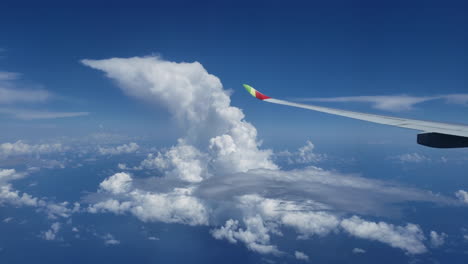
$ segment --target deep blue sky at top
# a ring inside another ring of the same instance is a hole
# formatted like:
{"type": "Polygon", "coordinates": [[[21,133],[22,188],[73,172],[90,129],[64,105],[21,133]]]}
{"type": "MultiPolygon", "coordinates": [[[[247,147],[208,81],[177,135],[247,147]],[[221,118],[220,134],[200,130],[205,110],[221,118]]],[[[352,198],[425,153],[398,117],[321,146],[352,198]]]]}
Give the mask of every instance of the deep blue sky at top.
{"type": "MultiPolygon", "coordinates": [[[[381,127],[305,111],[262,105],[243,94],[241,83],[248,83],[266,93],[279,98],[406,94],[417,95],[430,95],[466,92],[468,32],[467,7],[463,2],[447,1],[442,8],[439,1],[323,1],[327,4],[310,1],[258,1],[254,3],[238,1],[155,1],[148,3],[118,2],[77,4],[24,1],[13,3],[1,3],[0,14],[0,48],[4,49],[0,63],[0,70],[23,73],[22,86],[38,85],[65,98],[51,103],[45,109],[59,111],[90,111],[91,116],[74,119],[42,122],[55,124],[58,131],[72,128],[88,132],[102,124],[116,131],[125,131],[129,126],[140,129],[152,122],[167,123],[167,114],[161,109],[149,108],[125,96],[103,75],[80,64],[82,58],[99,59],[157,54],[170,61],[199,61],[211,73],[219,77],[226,88],[234,90],[233,104],[244,109],[248,120],[254,123],[266,140],[291,138],[291,131],[295,131],[300,141],[311,135],[320,138],[338,129],[371,130],[370,135],[387,131],[381,127]],[[282,122],[279,128],[274,121],[282,122]],[[275,116],[266,120],[265,115],[275,116]]],[[[438,103],[427,103],[410,112],[395,114],[409,117],[466,123],[467,107],[438,103]]],[[[339,104],[338,107],[380,113],[385,113],[363,105],[339,104]]],[[[11,124],[24,128],[24,122],[8,119],[11,124]]],[[[389,134],[401,133],[399,129],[390,129],[389,134]]],[[[41,122],[29,121],[28,126],[41,122]]],[[[11,133],[17,133],[13,127],[11,133]]]]}

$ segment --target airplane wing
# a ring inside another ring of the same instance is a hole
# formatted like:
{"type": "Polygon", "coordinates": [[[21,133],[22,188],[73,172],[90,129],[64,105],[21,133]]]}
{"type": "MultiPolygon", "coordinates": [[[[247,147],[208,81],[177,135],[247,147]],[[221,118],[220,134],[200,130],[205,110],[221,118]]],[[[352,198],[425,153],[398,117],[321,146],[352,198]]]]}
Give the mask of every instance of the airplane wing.
{"type": "Polygon", "coordinates": [[[418,134],[417,141],[419,144],[431,147],[442,148],[455,148],[468,147],[468,125],[463,125],[442,123],[410,119],[386,116],[371,114],[350,111],[331,108],[304,104],[286,101],[272,98],[261,93],[249,85],[243,84],[244,88],[253,96],[260,100],[271,103],[284,105],[307,109],[327,113],[375,123],[422,131],[424,133],[418,134]]]}

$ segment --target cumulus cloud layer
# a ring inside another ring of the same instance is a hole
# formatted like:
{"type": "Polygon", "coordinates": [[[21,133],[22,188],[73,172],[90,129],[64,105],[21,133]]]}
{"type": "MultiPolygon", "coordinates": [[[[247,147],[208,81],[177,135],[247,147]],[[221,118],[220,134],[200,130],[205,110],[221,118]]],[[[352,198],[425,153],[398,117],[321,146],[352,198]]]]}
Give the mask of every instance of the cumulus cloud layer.
{"type": "MultiPolygon", "coordinates": [[[[425,237],[419,226],[411,223],[402,226],[364,220],[362,215],[394,215],[399,213],[394,204],[410,201],[424,201],[451,204],[452,200],[426,192],[370,179],[328,171],[315,167],[289,171],[280,170],[271,160],[272,151],[260,149],[256,128],[244,120],[244,115],[239,108],[231,106],[229,95],[223,88],[219,79],[206,71],[200,63],[176,63],[163,60],[157,57],[135,57],[126,59],[116,58],[101,60],[82,60],[83,64],[102,71],[118,85],[128,95],[165,108],[186,133],[175,145],[157,153],[148,155],[134,170],[158,170],[161,176],[139,179],[127,172],[119,172],[102,181],[97,192],[84,198],[89,204],[87,211],[91,213],[109,212],[117,214],[131,214],[143,221],[156,221],[194,225],[209,225],[214,238],[226,240],[231,243],[242,243],[250,250],[263,254],[284,254],[273,242],[273,237],[281,237],[283,228],[295,231],[298,239],[308,239],[341,232],[360,238],[378,241],[412,254],[426,252],[425,237]]],[[[314,146],[309,142],[305,146],[289,156],[292,162],[306,164],[325,158],[313,152],[314,146]]],[[[308,256],[297,251],[293,254],[300,260],[307,260],[308,256]]]]}
{"type": "Polygon", "coordinates": [[[103,147],[98,147],[98,150],[100,154],[105,155],[111,155],[126,154],[135,152],[139,149],[139,145],[136,143],[132,142],[128,144],[124,144],[119,146],[107,148],[103,147]]]}
{"type": "Polygon", "coordinates": [[[5,157],[19,155],[31,155],[44,154],[63,151],[65,148],[60,143],[48,144],[37,144],[33,145],[25,143],[20,140],[13,143],[8,143],[10,142],[0,144],[0,157],[5,157]]]}
{"type": "Polygon", "coordinates": [[[15,190],[10,182],[27,176],[27,173],[22,173],[18,172],[14,169],[0,169],[0,206],[8,204],[19,207],[26,206],[37,208],[38,210],[46,213],[48,217],[54,219],[60,217],[69,217],[73,213],[79,211],[80,204],[76,203],[72,206],[67,202],[56,203],[38,198],[34,197],[29,194],[15,190]]]}
{"type": "Polygon", "coordinates": [[[179,223],[191,225],[206,225],[208,222],[208,211],[200,200],[195,197],[191,196],[191,190],[187,188],[175,188],[171,193],[159,193],[149,192],[136,187],[132,186],[133,179],[128,173],[117,173],[105,180],[100,185],[100,191],[109,196],[105,199],[93,204],[89,207],[88,211],[92,213],[105,212],[110,212],[118,214],[130,213],[134,215],[144,222],[151,221],[159,221],[169,223],[179,223]]]}

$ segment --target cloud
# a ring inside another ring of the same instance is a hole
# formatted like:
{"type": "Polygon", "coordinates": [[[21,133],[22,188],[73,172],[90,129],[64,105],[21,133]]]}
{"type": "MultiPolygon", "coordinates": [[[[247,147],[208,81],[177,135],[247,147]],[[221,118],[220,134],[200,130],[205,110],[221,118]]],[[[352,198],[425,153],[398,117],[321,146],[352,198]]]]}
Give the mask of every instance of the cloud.
{"type": "Polygon", "coordinates": [[[284,161],[290,164],[308,164],[317,163],[326,160],[327,156],[323,154],[319,154],[314,152],[315,146],[311,141],[307,140],[305,145],[301,147],[295,152],[283,151],[275,154],[275,161],[284,161]]]}
{"type": "MultiPolygon", "coordinates": [[[[244,115],[239,108],[231,106],[229,95],[223,88],[219,79],[206,71],[200,63],[176,63],[163,60],[157,57],[135,57],[126,59],[116,58],[101,60],[82,60],[82,64],[102,71],[120,87],[127,95],[166,109],[185,133],[173,146],[147,156],[134,170],[159,170],[158,177],[137,178],[125,172],[117,173],[102,181],[97,192],[82,198],[88,205],[86,210],[90,213],[130,214],[145,222],[177,223],[195,226],[210,226],[213,238],[226,240],[231,243],[242,243],[250,250],[258,253],[279,255],[283,253],[273,242],[273,237],[281,237],[284,228],[294,231],[299,239],[325,236],[331,233],[344,233],[364,239],[378,241],[412,254],[426,253],[425,238],[419,226],[410,223],[400,226],[384,222],[373,222],[362,219],[364,215],[380,216],[384,215],[395,216],[400,214],[399,204],[411,201],[422,201],[440,204],[455,204],[455,200],[428,192],[391,183],[325,170],[312,166],[301,169],[285,171],[280,169],[272,160],[272,150],[261,149],[255,127],[244,120],[244,115]]],[[[314,146],[310,141],[305,146],[290,155],[292,161],[305,164],[324,158],[313,152],[314,146]]],[[[128,169],[121,164],[120,168],[128,169]]]]}
{"type": "Polygon", "coordinates": [[[42,233],[42,235],[43,239],[48,240],[55,240],[58,232],[59,232],[60,228],[61,228],[61,224],[58,222],[56,222],[51,225],[50,229],[42,233]]]}
{"type": "Polygon", "coordinates": [[[259,216],[244,218],[244,222],[246,229],[239,228],[239,221],[231,219],[226,221],[225,225],[217,229],[212,230],[212,235],[217,239],[226,239],[232,243],[236,243],[239,241],[245,243],[246,247],[251,250],[263,254],[279,254],[281,253],[276,246],[270,244],[270,237],[268,228],[264,224],[263,219],[259,216]]]}
{"type": "Polygon", "coordinates": [[[86,116],[90,114],[89,112],[58,112],[50,111],[34,110],[30,110],[14,108],[0,108],[0,113],[7,114],[12,116],[18,119],[26,120],[47,119],[67,118],[71,117],[75,117],[86,116]]]}
{"type": "Polygon", "coordinates": [[[0,144],[0,156],[3,157],[22,155],[30,155],[47,154],[57,152],[61,152],[65,150],[61,143],[47,144],[39,144],[31,145],[24,142],[20,140],[13,143],[4,143],[0,144]]]}
{"type": "Polygon", "coordinates": [[[110,246],[115,245],[119,245],[120,243],[120,241],[116,239],[115,238],[114,236],[108,233],[102,237],[104,240],[104,244],[110,246]]]}
{"type": "Polygon", "coordinates": [[[135,152],[139,149],[139,145],[136,143],[132,142],[128,144],[125,144],[111,148],[98,147],[98,150],[100,154],[105,155],[113,155],[126,154],[135,152]]]}
{"type": "Polygon", "coordinates": [[[359,248],[354,248],[352,251],[352,253],[357,254],[362,254],[366,253],[366,250],[359,248]]]}
{"type": "Polygon", "coordinates": [[[333,210],[337,211],[364,215],[391,216],[399,216],[400,213],[396,205],[410,201],[423,201],[449,205],[456,204],[454,200],[425,191],[406,187],[393,183],[333,172],[314,167],[306,167],[308,168],[285,171],[277,170],[254,170],[244,173],[222,175],[204,180],[194,191],[194,195],[201,198],[213,200],[233,200],[237,197],[245,195],[261,193],[263,197],[275,199],[288,196],[288,200],[297,202],[306,201],[312,201],[308,205],[309,209],[333,210]]]}
{"type": "Polygon", "coordinates": [[[348,102],[371,103],[373,108],[388,111],[400,111],[411,110],[414,105],[429,101],[438,100],[442,99],[448,103],[463,104],[467,104],[468,100],[468,94],[446,94],[448,95],[424,96],[395,95],[381,96],[354,96],[342,97],[320,98],[297,98],[298,101],[311,102],[348,102]]]}
{"type": "Polygon", "coordinates": [[[19,179],[25,177],[28,173],[22,173],[18,172],[14,169],[0,169],[0,205],[8,204],[19,207],[25,206],[34,207],[43,212],[46,213],[49,218],[54,219],[61,217],[65,218],[70,217],[72,213],[79,211],[80,204],[76,203],[73,206],[73,208],[69,208],[69,202],[56,203],[48,201],[31,196],[31,195],[14,189],[10,182],[11,181],[19,179]]]}
{"type": "Polygon", "coordinates": [[[468,104],[468,94],[450,94],[452,95],[448,95],[444,96],[444,99],[449,103],[459,104],[466,105],[468,104]]]}
{"type": "Polygon", "coordinates": [[[101,189],[109,192],[115,194],[123,193],[128,192],[131,187],[131,183],[132,179],[130,175],[126,173],[122,172],[121,173],[117,173],[101,182],[100,185],[101,189]]]}
{"type": "MultiPolygon", "coordinates": [[[[35,89],[23,89],[4,87],[0,82],[0,104],[26,103],[40,103],[44,102],[48,100],[52,97],[51,93],[45,90],[35,89]]],[[[3,78],[9,77],[13,79],[14,75],[10,73],[11,74],[4,74],[3,78]]],[[[1,73],[0,74],[0,78],[2,78],[1,73]]],[[[2,79],[5,80],[7,79],[2,79]]]]}
{"type": "Polygon", "coordinates": [[[420,163],[430,161],[432,160],[428,157],[427,157],[424,155],[416,153],[407,153],[396,156],[390,157],[390,158],[402,163],[420,163]]]}
{"type": "MultiPolygon", "coordinates": [[[[0,81],[9,81],[17,79],[21,76],[21,74],[14,72],[10,72],[0,71],[0,81]]],[[[1,95],[3,93],[1,92],[0,92],[1,95]]],[[[0,51],[1,53],[1,48],[0,51]]]]}
{"type": "Polygon", "coordinates": [[[402,249],[411,254],[416,254],[425,253],[427,249],[424,244],[425,237],[419,226],[412,224],[408,224],[405,226],[396,226],[383,222],[372,222],[366,221],[357,216],[352,217],[344,220],[339,224],[345,231],[357,237],[373,240],[388,244],[393,247],[402,249]]]}
{"type": "Polygon", "coordinates": [[[21,74],[13,72],[0,71],[0,105],[5,105],[0,108],[0,113],[11,116],[11,117],[24,120],[50,119],[85,116],[89,114],[89,112],[74,112],[54,111],[31,109],[29,106],[40,103],[45,103],[53,99],[62,98],[42,88],[29,88],[31,85],[27,87],[22,87],[20,78],[21,74]]]}
{"type": "Polygon", "coordinates": [[[195,197],[190,195],[191,190],[187,188],[174,188],[171,192],[165,193],[155,193],[146,191],[132,186],[133,179],[127,173],[118,173],[105,180],[100,184],[102,193],[111,195],[109,197],[91,205],[88,209],[89,213],[110,212],[118,214],[131,213],[144,222],[153,221],[157,221],[169,223],[179,223],[191,225],[204,225],[208,224],[208,212],[203,203],[195,197]]]}
{"type": "Polygon", "coordinates": [[[430,243],[432,247],[436,248],[441,246],[445,243],[445,239],[449,236],[443,232],[439,234],[437,232],[433,231],[431,231],[430,234],[430,243]]]}
{"type": "Polygon", "coordinates": [[[296,259],[305,261],[309,261],[309,256],[304,253],[300,251],[295,251],[294,254],[296,258],[296,259]]]}
{"type": "Polygon", "coordinates": [[[201,182],[203,178],[208,176],[207,167],[209,156],[206,154],[202,153],[194,147],[186,144],[184,140],[179,140],[179,144],[162,153],[160,151],[157,155],[149,154],[146,159],[142,161],[139,168],[153,169],[157,169],[163,172],[166,176],[180,179],[189,182],[201,182]]]}
{"type": "Polygon", "coordinates": [[[276,169],[276,165],[270,160],[271,150],[260,150],[255,127],[244,120],[244,115],[240,109],[230,105],[230,98],[217,77],[208,73],[200,63],[176,63],[163,60],[157,57],[134,57],[132,58],[115,58],[103,60],[90,60],[86,59],[81,61],[84,65],[106,72],[106,76],[116,81],[121,89],[127,94],[152,104],[164,106],[186,132],[184,143],[181,147],[192,146],[208,154],[213,169],[219,171],[245,172],[251,169],[261,168],[276,169]]]}
{"type": "Polygon", "coordinates": [[[468,192],[463,190],[457,190],[459,191],[455,192],[456,197],[462,202],[464,203],[468,203],[468,192]]]}

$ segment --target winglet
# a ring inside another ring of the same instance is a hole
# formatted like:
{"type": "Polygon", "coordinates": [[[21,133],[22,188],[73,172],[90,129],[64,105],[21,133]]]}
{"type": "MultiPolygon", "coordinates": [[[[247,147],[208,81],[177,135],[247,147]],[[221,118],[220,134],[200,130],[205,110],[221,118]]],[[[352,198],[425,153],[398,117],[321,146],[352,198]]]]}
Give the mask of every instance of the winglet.
{"type": "Polygon", "coordinates": [[[252,87],[246,84],[243,84],[244,87],[250,94],[258,99],[263,100],[271,98],[263,94],[256,90],[252,87]]]}

